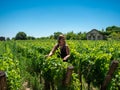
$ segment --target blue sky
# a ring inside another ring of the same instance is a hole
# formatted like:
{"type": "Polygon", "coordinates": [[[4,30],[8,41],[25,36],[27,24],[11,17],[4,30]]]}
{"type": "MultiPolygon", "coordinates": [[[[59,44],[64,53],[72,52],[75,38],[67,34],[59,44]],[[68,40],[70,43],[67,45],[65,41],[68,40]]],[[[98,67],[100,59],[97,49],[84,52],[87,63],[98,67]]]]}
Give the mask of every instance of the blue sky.
{"type": "Polygon", "coordinates": [[[97,29],[99,30],[104,29],[109,26],[114,26],[112,25],[120,26],[120,0],[0,0],[0,36],[11,37],[9,38],[15,37],[16,34],[21,31],[25,32],[28,36],[32,36],[37,37],[47,36],[51,35],[55,32],[60,32],[65,33],[73,31],[76,33],[81,32],[87,32],[91,30],[92,29],[97,29]]]}

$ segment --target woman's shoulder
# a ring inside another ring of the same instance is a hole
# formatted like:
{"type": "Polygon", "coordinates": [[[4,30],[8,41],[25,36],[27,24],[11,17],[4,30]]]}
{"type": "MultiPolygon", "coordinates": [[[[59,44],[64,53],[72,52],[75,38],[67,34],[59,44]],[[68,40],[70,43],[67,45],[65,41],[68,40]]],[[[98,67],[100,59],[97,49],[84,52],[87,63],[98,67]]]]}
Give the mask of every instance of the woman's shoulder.
{"type": "Polygon", "coordinates": [[[68,44],[65,44],[66,47],[68,47],[68,44]]]}
{"type": "Polygon", "coordinates": [[[59,44],[55,44],[55,46],[53,47],[58,48],[59,46],[59,44]]]}
{"type": "Polygon", "coordinates": [[[70,47],[66,44],[65,47],[68,48],[70,47]]]}

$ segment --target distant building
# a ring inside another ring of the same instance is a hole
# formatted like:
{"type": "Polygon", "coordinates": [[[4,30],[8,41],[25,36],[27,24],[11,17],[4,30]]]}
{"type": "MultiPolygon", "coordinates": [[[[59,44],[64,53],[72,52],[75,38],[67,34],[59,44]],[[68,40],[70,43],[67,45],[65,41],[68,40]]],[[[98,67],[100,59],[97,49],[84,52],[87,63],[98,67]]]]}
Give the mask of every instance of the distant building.
{"type": "Polygon", "coordinates": [[[87,36],[87,40],[103,40],[104,39],[104,35],[99,31],[95,29],[93,29],[89,32],[88,32],[86,36],[87,36]]]}

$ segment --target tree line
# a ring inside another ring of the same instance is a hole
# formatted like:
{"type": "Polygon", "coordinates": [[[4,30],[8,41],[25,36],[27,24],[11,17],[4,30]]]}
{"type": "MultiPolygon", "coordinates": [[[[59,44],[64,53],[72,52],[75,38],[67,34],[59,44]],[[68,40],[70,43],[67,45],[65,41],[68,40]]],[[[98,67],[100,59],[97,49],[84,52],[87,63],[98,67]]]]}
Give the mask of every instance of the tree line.
{"type": "MultiPolygon", "coordinates": [[[[29,40],[44,39],[57,39],[57,38],[60,34],[64,34],[65,35],[67,40],[86,40],[87,38],[86,37],[87,33],[85,32],[81,33],[83,32],[75,33],[72,31],[70,32],[69,32],[65,34],[61,32],[54,32],[53,35],[52,35],[45,37],[36,38],[33,36],[26,36],[28,35],[24,32],[18,32],[15,37],[12,38],[12,40],[29,40]]],[[[97,30],[100,32],[105,36],[108,41],[109,39],[116,40],[120,40],[120,27],[116,26],[111,26],[107,27],[104,31],[104,29],[100,30],[97,30]]],[[[10,40],[10,38],[9,37],[5,39],[5,37],[1,36],[0,39],[1,41],[10,40]]]]}

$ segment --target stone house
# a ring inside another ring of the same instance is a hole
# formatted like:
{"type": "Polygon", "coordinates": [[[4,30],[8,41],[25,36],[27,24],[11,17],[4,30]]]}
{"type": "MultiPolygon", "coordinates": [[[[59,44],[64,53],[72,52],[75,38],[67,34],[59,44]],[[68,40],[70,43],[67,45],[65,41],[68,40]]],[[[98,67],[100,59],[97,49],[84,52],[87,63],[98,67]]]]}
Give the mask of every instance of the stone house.
{"type": "Polygon", "coordinates": [[[88,32],[86,36],[87,36],[87,40],[103,40],[104,39],[104,35],[99,31],[95,29],[93,29],[89,32],[88,32]]]}

